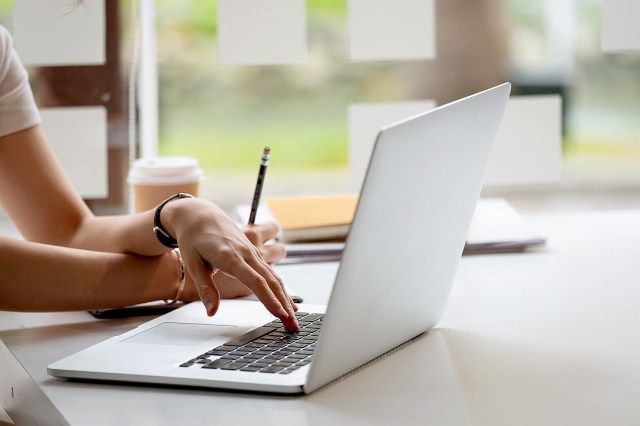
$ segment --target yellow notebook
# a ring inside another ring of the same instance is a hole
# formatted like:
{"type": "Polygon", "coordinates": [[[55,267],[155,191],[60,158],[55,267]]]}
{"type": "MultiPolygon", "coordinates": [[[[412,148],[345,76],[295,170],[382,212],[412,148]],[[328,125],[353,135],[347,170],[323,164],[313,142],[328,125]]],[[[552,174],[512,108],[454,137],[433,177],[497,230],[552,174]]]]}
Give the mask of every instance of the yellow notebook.
{"type": "Polygon", "coordinates": [[[358,195],[337,195],[333,196],[304,196],[282,197],[270,197],[266,200],[270,210],[281,228],[281,240],[286,242],[340,240],[345,238],[354,215],[358,199],[358,195]]]}

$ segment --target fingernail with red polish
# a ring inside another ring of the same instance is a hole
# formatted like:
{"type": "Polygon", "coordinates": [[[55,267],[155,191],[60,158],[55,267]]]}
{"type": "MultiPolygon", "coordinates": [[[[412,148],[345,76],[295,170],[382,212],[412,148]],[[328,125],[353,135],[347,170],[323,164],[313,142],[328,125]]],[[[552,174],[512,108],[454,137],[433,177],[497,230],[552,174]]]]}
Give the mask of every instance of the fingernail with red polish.
{"type": "Polygon", "coordinates": [[[214,307],[212,301],[204,301],[204,302],[206,309],[207,314],[209,317],[213,316],[213,309],[214,307]]]}

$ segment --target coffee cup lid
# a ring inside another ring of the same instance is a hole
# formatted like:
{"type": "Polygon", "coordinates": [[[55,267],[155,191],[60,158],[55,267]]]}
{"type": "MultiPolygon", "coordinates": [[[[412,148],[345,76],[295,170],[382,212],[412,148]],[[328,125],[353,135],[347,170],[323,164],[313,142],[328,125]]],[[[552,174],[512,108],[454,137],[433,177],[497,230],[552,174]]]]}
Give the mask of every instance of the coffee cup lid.
{"type": "Polygon", "coordinates": [[[130,169],[127,181],[131,184],[158,185],[194,183],[202,180],[204,175],[197,159],[190,157],[183,157],[164,156],[160,157],[149,157],[141,158],[135,161],[130,169]]]}

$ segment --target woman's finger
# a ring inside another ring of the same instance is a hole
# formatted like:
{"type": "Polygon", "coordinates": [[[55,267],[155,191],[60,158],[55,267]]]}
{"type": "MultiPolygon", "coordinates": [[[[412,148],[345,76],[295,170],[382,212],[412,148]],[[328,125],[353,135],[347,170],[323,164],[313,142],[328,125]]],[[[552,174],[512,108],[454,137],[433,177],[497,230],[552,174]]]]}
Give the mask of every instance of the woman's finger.
{"type": "Polygon", "coordinates": [[[252,289],[258,298],[265,303],[265,300],[272,304],[273,299],[277,300],[279,306],[283,308],[287,312],[287,317],[275,315],[282,320],[286,328],[292,330],[298,330],[299,328],[295,316],[295,312],[294,305],[286,291],[284,284],[279,276],[264,262],[248,259],[247,264],[262,277],[263,282],[255,282],[261,285],[252,289]]]}
{"type": "Polygon", "coordinates": [[[196,255],[192,256],[185,256],[187,269],[194,281],[200,298],[205,306],[208,316],[212,316],[218,311],[220,300],[220,294],[213,277],[213,268],[203,259],[196,255]]]}
{"type": "Polygon", "coordinates": [[[281,244],[272,244],[274,245],[263,246],[259,248],[263,258],[269,265],[273,265],[281,260],[286,257],[286,248],[281,244]]]}
{"type": "Polygon", "coordinates": [[[248,225],[243,228],[243,232],[249,240],[253,245],[258,246],[262,245],[268,241],[273,240],[277,237],[279,229],[275,223],[271,222],[267,222],[250,225],[248,225]]]}

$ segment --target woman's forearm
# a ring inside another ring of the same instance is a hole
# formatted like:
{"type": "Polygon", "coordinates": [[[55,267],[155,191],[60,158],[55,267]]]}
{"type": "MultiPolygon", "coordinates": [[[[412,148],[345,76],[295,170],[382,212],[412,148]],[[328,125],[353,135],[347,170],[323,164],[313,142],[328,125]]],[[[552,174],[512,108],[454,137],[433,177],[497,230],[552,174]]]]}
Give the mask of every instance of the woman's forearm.
{"type": "Polygon", "coordinates": [[[149,257],[121,254],[96,252],[32,243],[4,238],[0,238],[0,310],[43,311],[78,310],[124,306],[153,300],[168,299],[174,297],[178,284],[179,270],[174,254],[169,252],[161,256],[149,257]]]}
{"type": "Polygon", "coordinates": [[[89,250],[118,253],[130,253],[148,256],[154,256],[166,253],[170,250],[158,242],[153,231],[153,211],[131,215],[113,216],[102,216],[98,217],[91,215],[87,216],[76,230],[67,245],[73,247],[89,250]]]}
{"type": "Polygon", "coordinates": [[[108,217],[95,217],[74,189],[55,157],[40,126],[35,126],[0,138],[0,202],[23,235],[27,240],[54,245],[117,253],[132,253],[146,255],[156,255],[165,253],[169,250],[157,242],[153,233],[153,211],[140,214],[108,217]]]}

